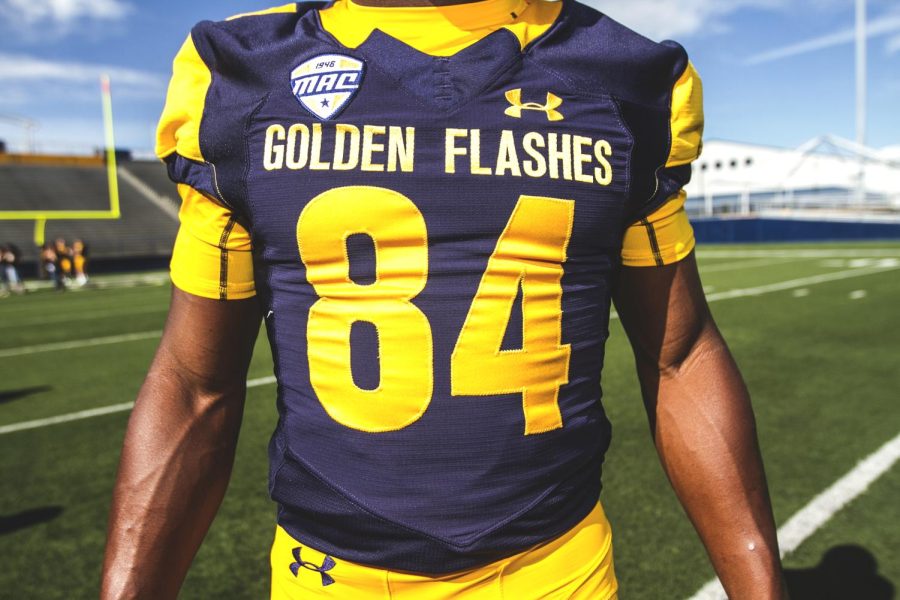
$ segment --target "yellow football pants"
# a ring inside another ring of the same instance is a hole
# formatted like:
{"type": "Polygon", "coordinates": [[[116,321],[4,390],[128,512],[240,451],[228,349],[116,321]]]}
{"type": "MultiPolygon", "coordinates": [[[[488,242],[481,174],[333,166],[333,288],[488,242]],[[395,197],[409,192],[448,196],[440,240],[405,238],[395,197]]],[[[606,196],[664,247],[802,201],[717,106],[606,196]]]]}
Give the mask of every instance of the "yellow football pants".
{"type": "Polygon", "coordinates": [[[600,504],[587,517],[563,536],[519,554],[480,568],[434,577],[387,570],[352,563],[336,558],[329,559],[323,554],[294,539],[281,528],[277,528],[271,555],[272,575],[272,600],[338,599],[365,600],[615,600],[617,588],[613,565],[611,528],[600,504]]]}

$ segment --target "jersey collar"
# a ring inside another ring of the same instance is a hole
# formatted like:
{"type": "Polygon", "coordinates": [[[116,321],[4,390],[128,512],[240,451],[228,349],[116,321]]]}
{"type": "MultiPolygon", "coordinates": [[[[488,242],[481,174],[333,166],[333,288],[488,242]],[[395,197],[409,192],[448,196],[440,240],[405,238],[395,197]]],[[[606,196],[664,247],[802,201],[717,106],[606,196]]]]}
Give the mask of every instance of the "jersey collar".
{"type": "Polygon", "coordinates": [[[496,31],[506,29],[517,37],[521,50],[545,32],[557,18],[562,3],[539,0],[483,0],[475,3],[446,6],[412,7],[373,7],[357,4],[350,0],[337,0],[319,12],[322,27],[346,48],[357,49],[377,30],[427,55],[439,57],[450,57],[475,44],[496,31]]]}

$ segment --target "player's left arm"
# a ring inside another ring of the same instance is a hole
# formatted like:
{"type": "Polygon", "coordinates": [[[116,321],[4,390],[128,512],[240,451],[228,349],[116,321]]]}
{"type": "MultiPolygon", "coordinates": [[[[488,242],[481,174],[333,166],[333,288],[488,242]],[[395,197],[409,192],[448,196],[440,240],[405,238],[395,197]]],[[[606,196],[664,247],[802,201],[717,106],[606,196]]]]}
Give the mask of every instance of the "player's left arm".
{"type": "Polygon", "coordinates": [[[642,393],[659,457],[678,497],[699,534],[730,599],[786,598],[772,511],[749,394],[737,366],[712,317],[699,278],[693,253],[683,260],[662,267],[623,267],[615,295],[616,307],[634,351],[642,393]]]}

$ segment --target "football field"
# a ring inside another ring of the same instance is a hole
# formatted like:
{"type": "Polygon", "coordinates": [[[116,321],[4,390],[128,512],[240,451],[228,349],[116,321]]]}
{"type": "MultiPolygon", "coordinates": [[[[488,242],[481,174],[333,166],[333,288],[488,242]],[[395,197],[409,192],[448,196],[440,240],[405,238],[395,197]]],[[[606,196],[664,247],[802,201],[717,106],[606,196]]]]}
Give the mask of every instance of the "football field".
{"type": "MultiPolygon", "coordinates": [[[[900,243],[703,247],[698,251],[701,271],[713,312],[741,367],[753,397],[776,516],[787,555],[786,565],[794,599],[848,598],[887,600],[900,584],[900,360],[900,243]]],[[[170,287],[165,274],[97,278],[97,287],[63,294],[45,291],[0,300],[0,599],[96,598],[109,500],[128,412],[156,346],[167,308],[170,287]]],[[[613,321],[603,378],[605,407],[613,423],[613,441],[604,470],[603,502],[614,528],[616,564],[623,600],[692,598],[712,578],[712,570],[655,457],[637,386],[630,349],[618,321],[613,321]]],[[[277,418],[269,346],[261,334],[250,372],[250,387],[233,478],[220,513],[196,559],[183,590],[182,598],[267,598],[269,549],[276,510],[267,497],[267,442],[277,418]]]]}

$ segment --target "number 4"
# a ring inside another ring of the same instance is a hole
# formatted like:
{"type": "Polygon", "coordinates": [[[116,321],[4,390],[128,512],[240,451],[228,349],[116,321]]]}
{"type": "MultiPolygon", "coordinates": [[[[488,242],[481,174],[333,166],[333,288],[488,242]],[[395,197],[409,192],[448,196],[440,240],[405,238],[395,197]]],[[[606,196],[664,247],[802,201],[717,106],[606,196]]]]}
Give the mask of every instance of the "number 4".
{"type": "Polygon", "coordinates": [[[522,195],[490,259],[451,358],[451,386],[453,395],[484,395],[522,393],[526,435],[541,433],[561,428],[563,424],[558,403],[559,388],[568,382],[570,346],[561,344],[561,280],[574,218],[574,201],[522,195]],[[521,285],[522,292],[523,348],[514,350],[501,350],[502,342],[507,329],[511,310],[521,285]]]}

